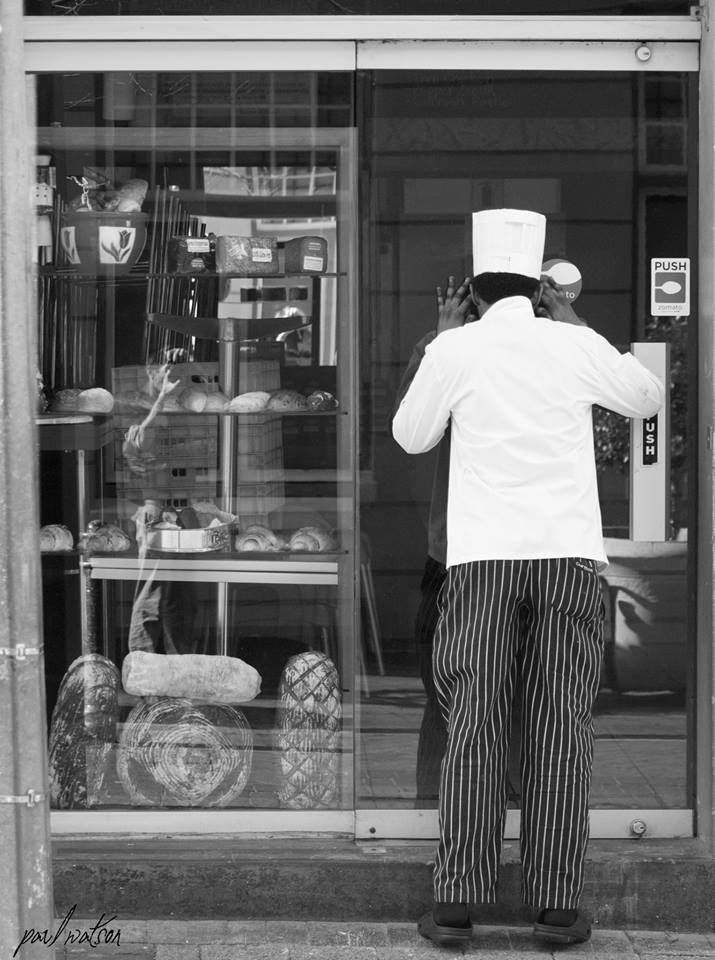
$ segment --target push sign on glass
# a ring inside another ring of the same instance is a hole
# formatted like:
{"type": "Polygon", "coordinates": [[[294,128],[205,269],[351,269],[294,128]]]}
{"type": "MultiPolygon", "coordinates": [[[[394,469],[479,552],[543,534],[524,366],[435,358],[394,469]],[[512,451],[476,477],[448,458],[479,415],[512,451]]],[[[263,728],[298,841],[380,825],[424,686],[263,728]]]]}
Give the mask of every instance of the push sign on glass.
{"type": "Polygon", "coordinates": [[[690,258],[653,258],[651,262],[651,316],[690,316],[690,258]]]}

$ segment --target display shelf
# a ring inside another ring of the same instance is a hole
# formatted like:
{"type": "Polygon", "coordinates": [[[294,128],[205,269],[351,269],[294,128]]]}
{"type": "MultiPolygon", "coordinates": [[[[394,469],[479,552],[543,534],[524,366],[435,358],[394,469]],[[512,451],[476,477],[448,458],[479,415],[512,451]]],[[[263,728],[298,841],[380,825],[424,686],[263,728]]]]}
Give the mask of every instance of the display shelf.
{"type": "Polygon", "coordinates": [[[112,440],[111,416],[82,414],[67,414],[49,413],[37,415],[35,419],[38,429],[40,449],[44,451],[60,451],[99,450],[112,440]]]}
{"type": "Polygon", "coordinates": [[[216,280],[233,279],[247,280],[316,279],[335,279],[345,276],[344,272],[327,271],[323,272],[300,272],[296,271],[255,274],[220,272],[207,270],[192,272],[151,270],[147,262],[139,262],[130,268],[128,272],[104,273],[83,272],[76,267],[49,265],[43,265],[36,268],[38,276],[81,282],[87,282],[129,284],[154,279],[216,280]]]}
{"type": "Polygon", "coordinates": [[[269,559],[223,554],[213,559],[207,559],[204,553],[200,559],[164,554],[160,556],[152,555],[141,558],[136,556],[94,555],[88,558],[86,563],[91,572],[91,578],[98,580],[125,580],[134,581],[156,577],[168,581],[297,584],[338,585],[338,554],[323,555],[325,559],[312,559],[315,555],[303,555],[300,559],[294,554],[279,558],[273,553],[269,559]]]}
{"type": "Polygon", "coordinates": [[[147,313],[148,323],[183,334],[226,343],[231,343],[274,336],[285,331],[310,325],[311,317],[301,318],[301,323],[291,323],[291,318],[261,318],[209,317],[170,314],[166,313],[147,313]]]}

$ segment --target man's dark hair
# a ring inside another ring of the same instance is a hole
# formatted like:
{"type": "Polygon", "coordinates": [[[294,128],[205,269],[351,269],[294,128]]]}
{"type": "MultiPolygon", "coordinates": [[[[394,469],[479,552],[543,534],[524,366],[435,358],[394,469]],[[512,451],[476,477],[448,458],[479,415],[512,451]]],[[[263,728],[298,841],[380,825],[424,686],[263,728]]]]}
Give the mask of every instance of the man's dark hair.
{"type": "Polygon", "coordinates": [[[492,304],[503,298],[515,296],[524,296],[531,299],[539,286],[539,280],[524,275],[500,272],[483,272],[472,279],[472,288],[486,304],[492,304]]]}

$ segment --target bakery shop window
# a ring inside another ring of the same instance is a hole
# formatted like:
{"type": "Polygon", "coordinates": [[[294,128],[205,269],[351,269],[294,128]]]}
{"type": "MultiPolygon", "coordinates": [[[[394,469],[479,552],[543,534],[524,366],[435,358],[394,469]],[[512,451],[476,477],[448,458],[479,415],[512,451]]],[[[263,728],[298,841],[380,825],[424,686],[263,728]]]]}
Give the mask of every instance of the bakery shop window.
{"type": "Polygon", "coordinates": [[[355,621],[354,464],[356,417],[354,363],[355,182],[352,79],[343,74],[295,73],[145,73],[48,75],[37,77],[37,160],[38,420],[40,440],[41,530],[51,796],[54,811],[122,808],[335,810],[353,807],[351,736],[355,621]]]}

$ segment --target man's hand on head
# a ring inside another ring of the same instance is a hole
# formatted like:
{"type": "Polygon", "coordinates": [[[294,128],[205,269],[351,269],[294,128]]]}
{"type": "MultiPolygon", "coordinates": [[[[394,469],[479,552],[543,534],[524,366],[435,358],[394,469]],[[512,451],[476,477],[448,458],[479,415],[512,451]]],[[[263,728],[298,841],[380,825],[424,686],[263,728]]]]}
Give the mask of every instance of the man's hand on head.
{"type": "Polygon", "coordinates": [[[576,314],[566,295],[560,286],[549,276],[541,276],[541,294],[539,302],[534,311],[537,316],[549,318],[556,322],[560,322],[574,325],[587,326],[586,322],[576,314]]]}
{"type": "Polygon", "coordinates": [[[437,335],[449,329],[461,327],[476,311],[471,296],[468,277],[457,287],[455,276],[449,275],[445,292],[440,286],[435,287],[438,310],[437,335]]]}

